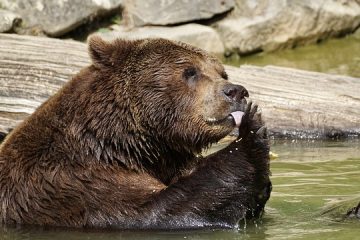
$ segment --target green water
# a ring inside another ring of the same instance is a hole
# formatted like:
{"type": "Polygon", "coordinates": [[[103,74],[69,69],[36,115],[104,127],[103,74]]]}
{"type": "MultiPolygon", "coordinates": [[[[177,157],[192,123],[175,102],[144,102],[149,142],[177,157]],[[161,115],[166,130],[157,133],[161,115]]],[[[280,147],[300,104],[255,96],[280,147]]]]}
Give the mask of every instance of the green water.
{"type": "Polygon", "coordinates": [[[343,214],[346,210],[360,201],[360,140],[349,142],[272,142],[272,151],[279,155],[278,159],[272,160],[271,168],[272,172],[273,190],[271,198],[266,208],[266,212],[261,222],[255,224],[249,223],[237,231],[225,231],[221,230],[211,231],[169,232],[124,232],[114,231],[110,232],[96,231],[87,232],[83,231],[64,229],[48,230],[32,228],[25,228],[11,229],[0,228],[0,239],[12,240],[29,239],[51,240],[70,239],[88,240],[97,239],[105,240],[116,239],[220,239],[228,240],[233,239],[327,239],[360,239],[360,221],[342,219],[343,214]]]}
{"type": "Polygon", "coordinates": [[[360,77],[360,31],[357,36],[353,35],[346,36],[345,38],[327,40],[321,43],[307,46],[270,53],[261,53],[240,58],[234,56],[226,60],[225,63],[236,66],[243,64],[248,64],[260,66],[273,65],[307,70],[335,74],[346,75],[356,77],[360,77]]]}

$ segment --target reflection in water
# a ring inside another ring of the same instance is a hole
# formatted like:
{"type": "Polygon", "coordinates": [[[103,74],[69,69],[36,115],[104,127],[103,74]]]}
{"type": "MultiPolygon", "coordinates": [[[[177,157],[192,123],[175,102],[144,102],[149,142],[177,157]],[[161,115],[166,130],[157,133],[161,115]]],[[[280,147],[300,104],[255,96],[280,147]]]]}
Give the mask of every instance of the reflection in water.
{"type": "Polygon", "coordinates": [[[131,239],[226,239],[269,239],[273,240],[286,239],[357,239],[360,235],[360,221],[343,219],[344,213],[351,207],[355,206],[360,200],[360,143],[358,139],[350,142],[272,142],[272,151],[280,155],[278,159],[272,161],[272,170],[273,192],[270,200],[266,208],[266,213],[261,221],[256,223],[249,223],[238,231],[213,230],[181,232],[149,232],[145,231],[131,232],[77,230],[61,229],[21,228],[0,228],[0,239],[13,240],[28,240],[33,239],[46,240],[69,239],[87,240],[100,239],[104,240],[131,239]]]}
{"type": "Polygon", "coordinates": [[[225,63],[236,66],[243,64],[248,64],[260,66],[273,65],[287,67],[320,72],[343,75],[347,75],[355,77],[360,77],[360,36],[356,37],[351,35],[344,38],[327,40],[319,44],[301,47],[270,53],[261,53],[237,59],[234,57],[226,60],[225,63]]]}

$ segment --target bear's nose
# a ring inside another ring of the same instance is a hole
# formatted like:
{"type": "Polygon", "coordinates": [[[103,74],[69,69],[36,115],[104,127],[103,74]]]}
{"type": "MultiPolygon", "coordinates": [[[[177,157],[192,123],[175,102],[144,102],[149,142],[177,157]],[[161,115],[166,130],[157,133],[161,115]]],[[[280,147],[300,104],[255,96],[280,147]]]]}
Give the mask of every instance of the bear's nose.
{"type": "Polygon", "coordinates": [[[239,102],[239,101],[245,97],[249,97],[248,91],[242,86],[240,85],[228,84],[227,86],[226,84],[223,90],[223,93],[229,98],[233,101],[239,102]]]}

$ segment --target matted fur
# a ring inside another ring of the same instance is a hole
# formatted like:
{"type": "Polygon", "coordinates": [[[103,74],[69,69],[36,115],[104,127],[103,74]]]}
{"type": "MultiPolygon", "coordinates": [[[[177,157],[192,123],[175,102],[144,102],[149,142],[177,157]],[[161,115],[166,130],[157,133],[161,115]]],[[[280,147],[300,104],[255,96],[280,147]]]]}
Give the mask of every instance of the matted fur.
{"type": "Polygon", "coordinates": [[[254,107],[244,102],[247,92],[243,87],[229,83],[223,66],[215,59],[200,49],[162,39],[150,39],[133,41],[117,40],[111,43],[94,36],[89,41],[89,52],[93,63],[75,76],[56,94],[38,108],[34,113],[7,136],[0,149],[0,219],[3,224],[31,224],[52,226],[133,228],[142,229],[184,229],[206,227],[235,227],[241,219],[255,217],[260,214],[270,193],[268,142],[261,118],[254,107]],[[221,151],[207,157],[196,157],[202,150],[230,133],[235,126],[228,114],[238,110],[246,111],[239,130],[239,139],[221,151]]]}

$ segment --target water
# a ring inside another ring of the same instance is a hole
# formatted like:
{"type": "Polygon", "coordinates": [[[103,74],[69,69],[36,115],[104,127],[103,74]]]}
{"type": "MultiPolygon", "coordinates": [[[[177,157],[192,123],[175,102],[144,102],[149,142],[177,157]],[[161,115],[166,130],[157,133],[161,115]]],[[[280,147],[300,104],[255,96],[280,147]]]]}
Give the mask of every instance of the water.
{"type": "Polygon", "coordinates": [[[360,32],[356,35],[350,35],[340,39],[330,39],[315,45],[312,45],[270,53],[261,53],[240,58],[234,57],[225,60],[225,63],[236,66],[243,64],[248,64],[260,66],[273,65],[307,70],[335,74],[346,75],[356,77],[360,77],[360,32]]]}
{"type": "Polygon", "coordinates": [[[266,212],[262,220],[256,223],[247,223],[247,227],[234,231],[215,230],[182,232],[127,232],[85,231],[65,229],[54,229],[24,228],[12,229],[0,228],[0,239],[13,240],[37,239],[42,240],[72,239],[85,240],[102,239],[100,240],[133,239],[221,239],[227,240],[234,239],[244,240],[249,239],[340,239],[344,240],[359,239],[360,233],[360,220],[346,220],[342,219],[344,213],[360,201],[360,140],[343,142],[272,142],[272,151],[280,156],[271,162],[273,189],[272,196],[266,207],[266,212]]]}
{"type": "Polygon", "coordinates": [[[274,184],[274,191],[268,207],[268,213],[264,219],[270,223],[264,225],[267,229],[268,239],[355,239],[360,236],[360,221],[351,221],[342,219],[345,212],[351,207],[355,206],[360,200],[360,141],[352,142],[322,142],[290,143],[286,142],[277,144],[272,148],[280,157],[272,162],[271,168],[273,173],[272,180],[274,184]]]}

